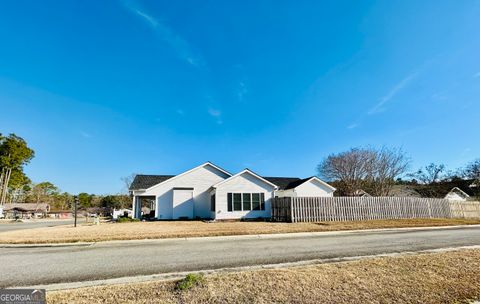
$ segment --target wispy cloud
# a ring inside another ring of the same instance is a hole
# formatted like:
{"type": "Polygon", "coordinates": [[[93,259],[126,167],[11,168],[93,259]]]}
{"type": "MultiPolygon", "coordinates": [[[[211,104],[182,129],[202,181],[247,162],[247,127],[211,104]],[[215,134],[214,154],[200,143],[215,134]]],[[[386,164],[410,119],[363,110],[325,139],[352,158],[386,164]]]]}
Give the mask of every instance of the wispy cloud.
{"type": "Polygon", "coordinates": [[[84,131],[80,131],[80,135],[85,138],[89,138],[92,136],[90,134],[84,131]]]}
{"type": "Polygon", "coordinates": [[[137,14],[142,17],[154,28],[155,28],[158,26],[158,22],[155,18],[140,10],[135,8],[130,8],[131,10],[137,14]]]}
{"type": "Polygon", "coordinates": [[[237,97],[239,101],[243,101],[244,100],[244,96],[248,93],[248,90],[244,81],[240,81],[238,85],[237,96],[237,97]]]}
{"type": "Polygon", "coordinates": [[[185,113],[182,109],[177,109],[176,112],[177,114],[182,116],[186,114],[185,113]]]}
{"type": "Polygon", "coordinates": [[[367,113],[370,115],[385,111],[384,106],[406,87],[407,87],[414,78],[418,75],[419,71],[415,71],[404,78],[393,87],[392,87],[390,91],[377,102],[367,113]]]}
{"type": "Polygon", "coordinates": [[[359,127],[359,124],[357,123],[353,123],[349,125],[348,124],[347,129],[354,129],[359,127]]]}
{"type": "Polygon", "coordinates": [[[214,118],[216,119],[217,124],[223,124],[222,116],[222,112],[220,110],[212,108],[209,108],[208,110],[208,114],[214,118]]]}
{"type": "Polygon", "coordinates": [[[439,92],[432,94],[432,99],[435,100],[440,101],[447,100],[448,98],[448,97],[445,93],[439,92]]]}
{"type": "Polygon", "coordinates": [[[200,55],[194,54],[190,45],[187,40],[186,40],[177,33],[169,26],[166,23],[159,19],[154,17],[153,15],[142,9],[134,2],[130,1],[124,1],[123,4],[129,11],[138,16],[143,20],[153,29],[160,39],[166,42],[177,54],[181,58],[193,66],[198,67],[204,65],[203,60],[200,55]]]}
{"type": "Polygon", "coordinates": [[[222,113],[221,112],[221,111],[216,109],[210,108],[209,107],[208,112],[212,117],[220,117],[222,113]]]}
{"type": "Polygon", "coordinates": [[[476,78],[480,78],[480,72],[478,72],[474,74],[473,77],[476,78]]]}

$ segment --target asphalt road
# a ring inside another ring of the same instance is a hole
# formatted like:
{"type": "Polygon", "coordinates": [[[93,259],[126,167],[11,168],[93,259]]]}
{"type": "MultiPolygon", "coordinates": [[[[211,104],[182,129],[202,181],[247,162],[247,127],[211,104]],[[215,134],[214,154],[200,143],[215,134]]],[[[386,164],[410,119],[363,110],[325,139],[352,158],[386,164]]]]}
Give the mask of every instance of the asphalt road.
{"type": "Polygon", "coordinates": [[[0,223],[0,232],[28,229],[47,227],[50,227],[62,225],[73,224],[73,220],[50,220],[46,221],[40,221],[24,222],[4,223],[0,223]]]}
{"type": "Polygon", "coordinates": [[[301,236],[296,235],[250,238],[243,237],[179,239],[149,241],[100,243],[88,246],[25,248],[0,248],[0,287],[19,286],[71,282],[173,272],[289,262],[314,259],[358,256],[474,245],[480,245],[480,226],[449,229],[371,232],[362,232],[301,236]]]}

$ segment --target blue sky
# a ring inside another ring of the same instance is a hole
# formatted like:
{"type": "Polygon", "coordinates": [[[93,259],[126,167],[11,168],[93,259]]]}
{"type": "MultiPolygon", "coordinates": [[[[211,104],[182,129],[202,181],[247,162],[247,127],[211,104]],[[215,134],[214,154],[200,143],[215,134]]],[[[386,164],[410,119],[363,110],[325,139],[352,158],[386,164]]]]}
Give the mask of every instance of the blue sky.
{"type": "Polygon", "coordinates": [[[325,156],[356,146],[381,146],[402,147],[412,158],[412,170],[431,162],[441,162],[454,169],[480,156],[479,126],[480,114],[480,42],[478,38],[480,1],[118,1],[1,1],[0,8],[0,133],[15,133],[25,138],[37,154],[25,170],[35,183],[47,180],[70,192],[113,193],[122,191],[121,177],[132,173],[175,174],[209,160],[232,172],[248,167],[262,175],[303,177],[315,174],[316,165],[325,156]]]}

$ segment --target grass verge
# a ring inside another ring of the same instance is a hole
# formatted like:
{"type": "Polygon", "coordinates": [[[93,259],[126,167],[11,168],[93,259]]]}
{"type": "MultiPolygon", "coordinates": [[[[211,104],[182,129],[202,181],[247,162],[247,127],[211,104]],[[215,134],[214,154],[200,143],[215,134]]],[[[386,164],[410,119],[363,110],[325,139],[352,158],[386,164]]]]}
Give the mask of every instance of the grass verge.
{"type": "Polygon", "coordinates": [[[262,222],[221,222],[209,223],[197,221],[140,222],[112,223],[103,223],[99,225],[82,225],[76,228],[71,225],[2,232],[0,234],[0,244],[31,244],[54,243],[85,242],[93,242],[117,240],[154,239],[167,238],[239,235],[266,234],[305,232],[314,232],[387,228],[414,227],[462,225],[480,224],[480,220],[464,219],[404,219],[402,220],[385,220],[307,223],[284,223],[262,222]]]}
{"type": "Polygon", "coordinates": [[[463,250],[451,252],[368,259],[358,261],[270,270],[250,271],[205,276],[200,284],[195,284],[190,288],[178,290],[179,281],[163,281],[85,288],[47,293],[48,303],[221,303],[467,303],[480,298],[480,250],[463,250]]]}

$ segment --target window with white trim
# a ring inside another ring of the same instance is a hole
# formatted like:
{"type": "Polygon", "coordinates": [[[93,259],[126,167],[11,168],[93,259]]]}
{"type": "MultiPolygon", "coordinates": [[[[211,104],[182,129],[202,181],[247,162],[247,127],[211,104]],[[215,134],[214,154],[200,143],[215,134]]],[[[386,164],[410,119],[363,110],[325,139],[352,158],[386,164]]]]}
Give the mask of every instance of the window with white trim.
{"type": "Polygon", "coordinates": [[[211,206],[211,211],[214,212],[215,212],[215,206],[216,204],[215,199],[216,201],[215,196],[215,194],[211,195],[211,204],[210,208],[211,206]]]}
{"type": "Polygon", "coordinates": [[[252,211],[265,210],[265,193],[227,193],[227,209],[229,212],[236,211],[252,211]]]}

